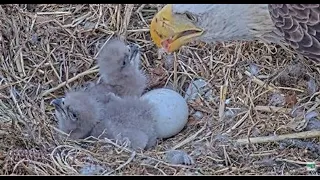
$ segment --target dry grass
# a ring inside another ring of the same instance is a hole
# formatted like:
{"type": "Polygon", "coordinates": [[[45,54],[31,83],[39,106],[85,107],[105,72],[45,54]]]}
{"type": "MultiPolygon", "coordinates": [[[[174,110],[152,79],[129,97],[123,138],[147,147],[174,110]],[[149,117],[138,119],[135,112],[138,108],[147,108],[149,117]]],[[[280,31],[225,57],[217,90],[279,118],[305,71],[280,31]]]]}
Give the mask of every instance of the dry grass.
{"type": "MultiPolygon", "coordinates": [[[[277,77],[284,68],[293,63],[295,55],[277,46],[264,44],[260,42],[233,42],[215,45],[193,44],[184,47],[172,57],[164,57],[158,58],[157,51],[149,36],[148,24],[159,7],[155,5],[49,5],[0,5],[0,38],[1,48],[0,61],[1,65],[0,74],[0,160],[1,174],[36,174],[41,175],[78,174],[83,166],[89,163],[99,165],[103,168],[103,174],[124,175],[188,175],[267,174],[271,175],[292,174],[309,174],[305,167],[305,162],[318,160],[319,155],[309,149],[288,146],[281,148],[277,139],[251,144],[236,145],[232,142],[242,138],[266,136],[274,134],[290,134],[295,132],[285,127],[292,119],[286,110],[268,107],[269,95],[274,91],[297,96],[297,104],[312,107],[316,102],[317,93],[313,96],[307,93],[306,86],[295,83],[290,86],[282,86],[277,77]],[[112,142],[86,140],[79,142],[68,140],[61,141],[54,138],[56,133],[53,109],[49,104],[52,99],[60,96],[70,88],[98,78],[95,58],[101,44],[115,34],[120,34],[128,40],[140,44],[143,52],[143,68],[152,75],[153,82],[149,88],[159,87],[171,82],[182,95],[191,80],[201,77],[209,82],[213,95],[219,100],[209,102],[202,99],[189,103],[191,112],[194,108],[205,113],[204,119],[197,121],[190,118],[190,122],[184,130],[175,137],[159,142],[158,146],[152,150],[141,152],[132,152],[112,142]],[[194,158],[195,164],[191,166],[173,165],[164,162],[164,152],[172,148],[183,149],[194,158]],[[220,87],[225,84],[226,96],[230,101],[224,108],[237,108],[242,111],[235,117],[231,119],[219,117],[219,105],[220,87]],[[248,69],[250,63],[255,63],[260,69],[259,76],[252,78],[248,69]],[[169,58],[174,58],[174,67],[166,68],[164,62],[169,58]]],[[[314,77],[318,84],[319,76],[319,69],[316,63],[302,59],[302,64],[307,67],[304,72],[314,77]]],[[[308,139],[308,141],[317,143],[318,139],[308,139]]]]}

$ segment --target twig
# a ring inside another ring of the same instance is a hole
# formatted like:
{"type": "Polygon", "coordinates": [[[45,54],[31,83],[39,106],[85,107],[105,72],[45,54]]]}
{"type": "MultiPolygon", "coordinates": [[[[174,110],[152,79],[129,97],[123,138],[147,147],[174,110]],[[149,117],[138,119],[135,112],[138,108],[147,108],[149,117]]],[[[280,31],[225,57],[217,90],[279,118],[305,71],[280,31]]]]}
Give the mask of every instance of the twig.
{"type": "Polygon", "coordinates": [[[68,83],[72,82],[83,76],[98,72],[100,70],[95,68],[97,68],[97,66],[94,67],[77,75],[71,78],[67,81],[61,83],[57,86],[46,91],[41,94],[40,97],[42,97],[48,95],[48,94],[57,90],[63,87],[68,83]]]}
{"type": "Polygon", "coordinates": [[[240,139],[236,140],[236,143],[243,145],[248,144],[263,143],[274,142],[283,140],[288,139],[293,139],[297,138],[299,139],[310,138],[319,137],[320,135],[320,131],[314,130],[310,131],[300,132],[298,133],[288,134],[276,136],[267,136],[251,138],[240,139]]]}
{"type": "Polygon", "coordinates": [[[270,106],[256,106],[252,109],[259,111],[270,112],[277,112],[284,113],[288,113],[293,109],[280,107],[270,106]]]}
{"type": "Polygon", "coordinates": [[[201,129],[194,134],[190,136],[186,139],[182,141],[173,147],[172,150],[174,150],[190,142],[195,139],[198,135],[200,133],[205,129],[206,125],[204,125],[201,129]]]}
{"type": "Polygon", "coordinates": [[[273,91],[277,91],[276,87],[274,85],[270,84],[268,85],[264,82],[251,74],[250,72],[246,71],[245,70],[245,74],[253,79],[252,80],[252,81],[262,87],[266,87],[268,90],[273,91]]]}
{"type": "Polygon", "coordinates": [[[100,48],[96,54],[93,59],[96,59],[104,47],[109,41],[113,36],[115,34],[113,34],[108,37],[108,38],[100,48]]]}
{"type": "Polygon", "coordinates": [[[303,165],[307,165],[311,163],[309,162],[296,161],[292,160],[286,159],[285,159],[278,158],[274,160],[276,161],[285,162],[289,163],[303,165]]]}
{"type": "Polygon", "coordinates": [[[173,77],[173,84],[175,91],[177,88],[177,82],[178,84],[177,79],[177,66],[178,66],[176,53],[174,51],[174,62],[173,77]]]}
{"type": "Polygon", "coordinates": [[[130,33],[139,32],[149,32],[150,30],[151,29],[144,28],[142,29],[130,29],[126,31],[128,32],[132,32],[130,33]]]}
{"type": "Polygon", "coordinates": [[[20,122],[26,126],[28,129],[29,127],[25,121],[25,117],[22,111],[16,98],[13,91],[13,88],[11,88],[10,91],[10,95],[13,101],[15,106],[16,106],[18,112],[21,118],[22,119],[18,118],[14,118],[13,122],[12,120],[13,125],[17,125],[15,124],[17,119],[18,122],[20,122]]]}
{"type": "Polygon", "coordinates": [[[145,166],[146,166],[157,170],[163,174],[161,175],[167,175],[165,172],[156,166],[154,166],[147,164],[143,163],[140,165],[145,166]]]}
{"type": "Polygon", "coordinates": [[[247,113],[233,126],[227,131],[224,133],[222,134],[226,134],[229,133],[233,130],[235,129],[244,122],[249,115],[249,112],[251,111],[247,111],[247,113]]]}
{"type": "Polygon", "coordinates": [[[5,136],[9,134],[8,132],[1,130],[0,131],[0,136],[5,136]]]}
{"type": "Polygon", "coordinates": [[[122,168],[131,162],[136,155],[136,153],[137,152],[133,151],[130,157],[126,162],[122,164],[117,168],[116,169],[105,174],[103,175],[109,175],[114,172],[121,169],[122,168]]]}
{"type": "Polygon", "coordinates": [[[54,12],[37,12],[36,15],[56,15],[60,14],[61,16],[61,14],[65,15],[69,15],[73,13],[69,12],[61,12],[58,11],[54,12]]]}
{"type": "Polygon", "coordinates": [[[125,10],[124,18],[121,30],[120,30],[119,34],[123,36],[126,36],[127,32],[128,25],[132,15],[132,11],[134,6],[134,4],[127,4],[126,3],[125,8],[124,12],[125,10]]]}
{"type": "Polygon", "coordinates": [[[277,89],[282,89],[286,90],[297,91],[302,93],[305,91],[300,89],[288,87],[277,87],[277,89]]]}
{"type": "Polygon", "coordinates": [[[220,98],[219,113],[219,121],[222,121],[224,115],[225,105],[226,95],[228,86],[228,82],[226,79],[224,86],[223,84],[220,88],[220,98]]]}
{"type": "Polygon", "coordinates": [[[136,14],[137,12],[142,22],[144,22],[144,23],[148,28],[149,26],[149,25],[145,20],[143,17],[141,10],[145,7],[146,4],[142,4],[136,11],[136,14]]]}

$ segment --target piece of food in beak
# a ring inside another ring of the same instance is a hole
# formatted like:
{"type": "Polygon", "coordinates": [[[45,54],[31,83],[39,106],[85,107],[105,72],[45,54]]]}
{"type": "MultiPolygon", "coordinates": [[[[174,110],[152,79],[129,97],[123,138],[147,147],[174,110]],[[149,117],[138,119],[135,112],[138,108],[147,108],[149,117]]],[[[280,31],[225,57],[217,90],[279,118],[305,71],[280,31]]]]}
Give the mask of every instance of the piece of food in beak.
{"type": "Polygon", "coordinates": [[[159,11],[154,17],[151,21],[150,30],[151,37],[154,42],[159,48],[164,48],[168,52],[172,52],[178,49],[183,45],[202,35],[203,30],[195,26],[191,20],[187,18],[185,14],[174,14],[172,11],[172,5],[168,4],[159,11]]]}

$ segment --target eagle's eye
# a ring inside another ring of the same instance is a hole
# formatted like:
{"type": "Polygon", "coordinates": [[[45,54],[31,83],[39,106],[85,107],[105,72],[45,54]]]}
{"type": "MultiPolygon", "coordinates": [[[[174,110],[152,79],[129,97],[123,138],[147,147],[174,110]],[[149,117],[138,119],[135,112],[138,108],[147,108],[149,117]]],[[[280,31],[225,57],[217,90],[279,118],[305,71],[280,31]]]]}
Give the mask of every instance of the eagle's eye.
{"type": "Polygon", "coordinates": [[[197,18],[195,16],[188,12],[185,13],[185,14],[187,18],[191,21],[196,22],[197,20],[197,18]]]}

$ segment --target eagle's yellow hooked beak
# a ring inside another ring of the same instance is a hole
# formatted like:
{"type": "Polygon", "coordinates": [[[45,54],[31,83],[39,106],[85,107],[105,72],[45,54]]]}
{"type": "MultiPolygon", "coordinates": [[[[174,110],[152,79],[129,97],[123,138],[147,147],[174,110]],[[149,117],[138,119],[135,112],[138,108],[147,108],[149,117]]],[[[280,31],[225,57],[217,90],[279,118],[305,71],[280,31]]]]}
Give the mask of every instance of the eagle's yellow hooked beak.
{"type": "Polygon", "coordinates": [[[168,4],[159,11],[154,17],[151,22],[150,31],[151,37],[155,44],[160,48],[164,48],[169,53],[174,51],[178,49],[183,45],[189,42],[195,38],[201,36],[203,32],[203,30],[197,27],[183,14],[174,14],[172,11],[172,5],[168,4]]]}

